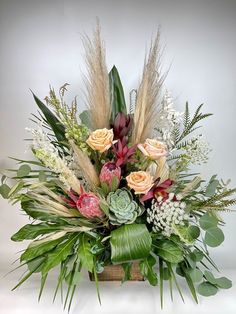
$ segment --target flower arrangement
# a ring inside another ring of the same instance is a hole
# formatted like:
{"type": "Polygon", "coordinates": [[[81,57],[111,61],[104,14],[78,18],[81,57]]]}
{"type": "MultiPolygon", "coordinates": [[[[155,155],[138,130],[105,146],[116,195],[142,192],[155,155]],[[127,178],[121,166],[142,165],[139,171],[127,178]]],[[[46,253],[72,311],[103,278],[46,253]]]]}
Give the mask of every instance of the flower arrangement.
{"type": "Polygon", "coordinates": [[[107,265],[121,265],[124,271],[123,281],[130,279],[132,264],[138,262],[140,274],[154,286],[159,285],[160,289],[161,304],[163,304],[163,281],[168,280],[172,296],[173,283],[183,300],[183,295],[178,282],[178,276],[184,277],[195,301],[199,302],[197,294],[208,296],[216,294],[219,289],[231,288],[231,281],[224,277],[215,276],[211,270],[219,271],[209,254],[208,247],[217,247],[225,240],[222,228],[224,223],[218,212],[229,210],[236,200],[233,196],[236,190],[228,187],[229,182],[223,182],[214,175],[207,181],[191,171],[191,165],[200,165],[207,162],[210,149],[202,134],[192,135],[199,127],[199,122],[212,115],[208,113],[203,113],[201,104],[192,116],[187,102],[183,113],[175,111],[172,97],[162,89],[165,76],[160,70],[160,59],[161,53],[159,32],[152,43],[144,65],[142,79],[128,111],[120,78],[116,66],[108,73],[105,61],[105,52],[98,25],[92,39],[85,37],[84,42],[88,72],[86,80],[87,94],[87,109],[78,115],[76,98],[70,106],[66,104],[65,97],[68,84],[61,86],[58,96],[52,87],[44,103],[33,94],[34,99],[40,111],[39,115],[33,115],[36,127],[28,130],[32,136],[31,149],[36,159],[29,161],[18,159],[19,168],[13,172],[11,179],[17,182],[11,188],[7,182],[11,177],[3,174],[0,192],[3,197],[14,203],[19,202],[23,211],[33,220],[12,236],[12,241],[33,240],[20,256],[21,266],[27,266],[27,272],[13,290],[17,288],[34,273],[41,273],[40,299],[49,271],[59,266],[59,274],[54,299],[59,289],[66,283],[68,289],[64,304],[70,309],[75,290],[79,283],[82,269],[86,269],[93,274],[99,298],[99,276],[107,265]]]}

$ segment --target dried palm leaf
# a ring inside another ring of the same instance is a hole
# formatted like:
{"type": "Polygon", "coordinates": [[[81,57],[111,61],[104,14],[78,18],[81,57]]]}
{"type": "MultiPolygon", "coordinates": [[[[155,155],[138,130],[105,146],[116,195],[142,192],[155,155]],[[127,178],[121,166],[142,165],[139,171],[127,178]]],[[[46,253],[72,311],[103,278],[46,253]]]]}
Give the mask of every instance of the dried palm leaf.
{"type": "Polygon", "coordinates": [[[85,55],[87,67],[88,72],[85,81],[87,93],[86,97],[87,99],[87,104],[90,115],[91,126],[93,130],[98,129],[105,128],[109,128],[109,123],[111,112],[110,100],[109,91],[109,78],[105,60],[105,49],[104,44],[101,39],[100,32],[100,26],[98,21],[97,26],[94,32],[92,41],[88,36],[83,37],[83,42],[85,50],[85,55]]]}
{"type": "Polygon", "coordinates": [[[159,108],[159,104],[161,100],[161,88],[166,75],[167,74],[161,75],[161,59],[162,51],[160,45],[160,30],[158,30],[155,40],[151,44],[148,56],[145,60],[142,78],[141,82],[138,89],[137,96],[136,105],[134,115],[134,126],[132,136],[132,143],[137,144],[143,142],[147,138],[152,136],[155,125],[156,120],[156,116],[158,112],[159,108]]]}

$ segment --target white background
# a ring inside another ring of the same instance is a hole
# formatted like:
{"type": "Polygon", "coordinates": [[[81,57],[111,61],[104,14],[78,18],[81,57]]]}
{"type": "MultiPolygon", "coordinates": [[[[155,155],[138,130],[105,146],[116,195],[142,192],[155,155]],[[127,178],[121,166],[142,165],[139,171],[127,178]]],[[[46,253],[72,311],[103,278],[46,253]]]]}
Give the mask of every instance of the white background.
{"type": "MultiPolygon", "coordinates": [[[[57,89],[66,82],[71,84],[68,96],[68,101],[77,94],[81,111],[84,107],[82,73],[84,69],[81,35],[85,33],[91,34],[96,15],[100,18],[103,36],[106,42],[108,69],[114,64],[118,67],[127,97],[131,88],[136,88],[141,75],[144,56],[152,37],[161,23],[162,28],[162,43],[166,47],[163,63],[166,70],[171,63],[171,69],[165,84],[175,99],[178,110],[182,110],[187,99],[193,111],[201,103],[205,104],[205,111],[215,113],[204,125],[204,132],[213,149],[208,165],[201,170],[204,177],[217,173],[224,179],[232,177],[232,186],[236,186],[235,160],[236,72],[235,52],[236,48],[236,1],[201,0],[153,1],[126,0],[112,1],[105,0],[89,1],[70,0],[66,1],[38,0],[0,0],[0,145],[0,168],[13,167],[7,156],[15,156],[23,159],[29,157],[26,144],[23,140],[27,135],[24,128],[30,124],[28,119],[31,113],[37,112],[29,89],[32,89],[41,99],[47,95],[49,83],[57,89]]],[[[127,291],[114,284],[113,289],[109,283],[102,285],[104,302],[102,309],[97,305],[93,286],[85,280],[80,298],[74,309],[74,313],[96,313],[122,313],[126,311],[138,313],[159,313],[158,290],[146,287],[143,283],[128,283],[127,291]]],[[[0,313],[40,313],[55,310],[60,313],[60,305],[52,306],[47,302],[51,295],[38,307],[34,289],[39,286],[36,278],[19,291],[12,293],[7,292],[18,278],[15,274],[0,280],[0,313]]],[[[18,257],[15,253],[23,248],[26,244],[10,242],[10,236],[29,220],[20,211],[18,206],[13,207],[0,199],[0,267],[3,273],[11,269],[10,264],[18,257]]],[[[230,274],[236,265],[235,242],[236,235],[235,212],[222,215],[227,223],[225,230],[226,240],[220,248],[212,250],[212,255],[220,267],[230,274]]],[[[202,303],[201,307],[194,307],[190,300],[182,312],[191,310],[196,312],[221,313],[228,303],[228,308],[224,313],[235,313],[236,305],[229,300],[235,292],[235,288],[202,303]]],[[[177,300],[173,305],[167,305],[166,313],[171,313],[171,308],[181,308],[177,300]]],[[[52,275],[48,290],[52,290],[54,278],[52,275]]]]}

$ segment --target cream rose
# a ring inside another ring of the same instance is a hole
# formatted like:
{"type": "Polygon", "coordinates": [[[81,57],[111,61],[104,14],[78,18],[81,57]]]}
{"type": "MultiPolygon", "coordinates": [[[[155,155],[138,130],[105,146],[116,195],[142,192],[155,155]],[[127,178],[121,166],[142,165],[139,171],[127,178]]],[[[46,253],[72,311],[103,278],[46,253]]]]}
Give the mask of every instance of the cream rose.
{"type": "Polygon", "coordinates": [[[146,194],[152,187],[154,183],[153,178],[148,172],[142,171],[139,171],[135,172],[131,172],[126,178],[128,186],[135,191],[135,194],[146,194]]]}
{"type": "Polygon", "coordinates": [[[105,128],[103,129],[98,129],[91,133],[89,137],[86,142],[93,150],[96,150],[102,153],[106,151],[112,146],[113,142],[113,136],[114,138],[113,130],[111,129],[109,130],[105,128]]]}
{"type": "Polygon", "coordinates": [[[146,139],[145,143],[143,144],[138,144],[138,147],[145,156],[153,160],[158,160],[159,158],[167,155],[167,152],[165,144],[155,139],[146,139]]]}

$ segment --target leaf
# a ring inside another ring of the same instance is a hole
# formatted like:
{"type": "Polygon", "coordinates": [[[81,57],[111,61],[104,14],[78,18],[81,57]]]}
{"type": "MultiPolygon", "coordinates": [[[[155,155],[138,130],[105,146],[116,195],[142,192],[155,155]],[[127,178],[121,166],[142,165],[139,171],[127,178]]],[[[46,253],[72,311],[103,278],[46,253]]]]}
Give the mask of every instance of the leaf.
{"type": "Polygon", "coordinates": [[[101,200],[99,205],[102,210],[106,216],[109,216],[109,207],[105,200],[101,200]]]}
{"type": "Polygon", "coordinates": [[[124,278],[123,276],[122,283],[124,283],[126,281],[130,280],[131,276],[131,272],[132,264],[130,261],[129,263],[125,263],[121,264],[122,267],[124,271],[124,278]]]}
{"type": "Polygon", "coordinates": [[[224,289],[228,289],[232,287],[232,281],[225,277],[219,277],[221,278],[216,278],[215,281],[216,285],[220,288],[224,289]]]}
{"type": "Polygon", "coordinates": [[[188,233],[192,239],[196,239],[198,238],[200,234],[200,230],[199,227],[192,225],[188,227],[188,233]]]}
{"type": "Polygon", "coordinates": [[[81,121],[81,123],[88,127],[90,129],[91,129],[91,125],[90,116],[89,110],[84,110],[84,111],[80,113],[79,117],[81,121]]]}
{"type": "Polygon", "coordinates": [[[199,285],[197,290],[199,294],[206,297],[215,295],[217,293],[218,289],[218,288],[209,282],[204,282],[199,285]]]}
{"type": "Polygon", "coordinates": [[[28,176],[29,172],[30,174],[31,168],[29,165],[25,164],[24,164],[22,165],[21,165],[17,172],[17,176],[22,178],[28,176]]]}
{"type": "Polygon", "coordinates": [[[206,188],[205,195],[206,197],[210,197],[214,195],[219,184],[219,181],[214,178],[217,176],[213,176],[210,180],[210,181],[207,187],[206,188]]]}
{"type": "Polygon", "coordinates": [[[93,255],[91,251],[91,245],[89,241],[89,239],[85,234],[81,234],[83,235],[80,238],[79,248],[78,251],[78,255],[83,266],[84,267],[90,272],[92,272],[94,267],[93,259],[93,255]]]}
{"type": "Polygon", "coordinates": [[[32,224],[28,224],[21,228],[18,232],[14,234],[11,238],[12,241],[20,241],[34,239],[40,235],[46,234],[49,233],[56,231],[60,229],[60,227],[46,224],[47,223],[41,223],[39,224],[34,225],[32,224]]]}
{"type": "Polygon", "coordinates": [[[195,249],[194,251],[189,254],[190,258],[194,261],[196,262],[200,262],[203,258],[204,256],[203,252],[200,251],[195,249]]]}
{"type": "Polygon", "coordinates": [[[192,279],[188,272],[189,271],[187,271],[182,267],[181,267],[184,273],[184,276],[185,278],[191,293],[196,303],[198,303],[198,300],[194,284],[192,279]]]}
{"type": "Polygon", "coordinates": [[[18,192],[24,187],[24,182],[22,181],[20,181],[16,183],[11,189],[8,194],[8,198],[10,198],[14,197],[14,195],[18,192]]]}
{"type": "Polygon", "coordinates": [[[202,229],[206,230],[213,227],[216,227],[218,223],[218,219],[214,216],[210,215],[209,213],[205,213],[204,215],[200,217],[199,222],[202,229]]]}
{"type": "Polygon", "coordinates": [[[42,112],[48,124],[52,129],[55,135],[55,136],[59,142],[67,142],[67,140],[65,134],[65,129],[63,125],[58,119],[48,108],[34,93],[32,93],[35,101],[39,108],[42,112]]]}
{"type": "Polygon", "coordinates": [[[122,85],[117,68],[114,65],[112,69],[109,73],[109,81],[110,93],[111,109],[112,107],[111,118],[113,122],[116,116],[119,112],[127,113],[126,105],[125,100],[124,93],[122,85]]]}
{"type": "Polygon", "coordinates": [[[154,244],[153,245],[155,249],[155,253],[166,261],[167,261],[171,263],[176,263],[176,264],[182,261],[183,259],[183,253],[177,244],[176,244],[171,241],[167,240],[160,240],[154,244]]]}
{"type": "Polygon", "coordinates": [[[142,224],[132,224],[128,225],[125,225],[116,229],[111,232],[110,245],[111,243],[111,259],[113,264],[123,263],[139,259],[143,259],[147,257],[151,249],[151,245],[152,241],[151,237],[146,225],[142,224]]]}
{"type": "Polygon", "coordinates": [[[50,241],[45,242],[38,244],[37,245],[37,241],[30,244],[23,254],[21,256],[20,260],[23,261],[29,261],[46,253],[50,251],[54,248],[61,242],[62,242],[64,238],[57,238],[57,239],[50,241]]]}
{"type": "Polygon", "coordinates": [[[72,252],[73,247],[78,238],[78,234],[76,233],[77,234],[72,234],[67,240],[59,244],[53,251],[48,253],[42,270],[42,274],[44,274],[48,273],[48,271],[56,266],[66,259],[72,252]]]}
{"type": "Polygon", "coordinates": [[[157,280],[157,275],[153,268],[156,263],[156,258],[151,255],[149,255],[145,260],[141,261],[139,265],[140,267],[141,274],[143,275],[145,279],[147,279],[152,286],[156,286],[158,281],[157,280]]]}
{"type": "Polygon", "coordinates": [[[164,285],[164,281],[163,266],[163,261],[159,256],[159,269],[160,285],[160,295],[161,309],[163,309],[163,301],[164,285]]]}
{"type": "Polygon", "coordinates": [[[202,281],[203,277],[203,273],[198,269],[193,269],[188,272],[193,282],[198,282],[202,281]]]}
{"type": "Polygon", "coordinates": [[[10,187],[6,184],[2,184],[0,187],[0,193],[4,199],[8,199],[9,191],[10,193],[10,187]]]}
{"type": "Polygon", "coordinates": [[[42,169],[40,172],[39,170],[39,174],[38,177],[40,182],[45,182],[47,178],[47,177],[44,171],[42,169]]]}
{"type": "Polygon", "coordinates": [[[41,257],[38,257],[28,262],[27,261],[27,265],[30,272],[31,271],[35,269],[38,269],[33,272],[37,273],[35,272],[40,272],[42,271],[43,263],[45,259],[45,257],[43,256],[39,256],[41,257]]]}
{"type": "Polygon", "coordinates": [[[204,239],[206,244],[211,247],[216,247],[220,245],[224,240],[224,235],[221,229],[217,227],[213,227],[208,229],[207,229],[205,234],[205,238],[204,239]]]}

